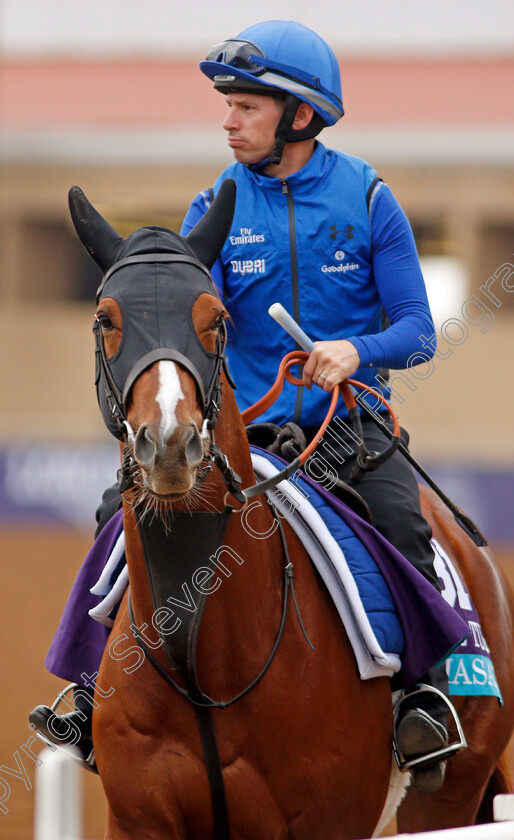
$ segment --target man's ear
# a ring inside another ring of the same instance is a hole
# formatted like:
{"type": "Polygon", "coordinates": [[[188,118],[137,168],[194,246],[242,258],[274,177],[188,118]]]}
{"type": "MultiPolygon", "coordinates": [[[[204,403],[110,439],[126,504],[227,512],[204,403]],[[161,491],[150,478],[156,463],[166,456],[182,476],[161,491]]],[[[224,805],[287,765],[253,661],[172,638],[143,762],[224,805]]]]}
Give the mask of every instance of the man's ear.
{"type": "Polygon", "coordinates": [[[300,130],[307,127],[309,125],[314,113],[312,106],[305,102],[301,102],[296,113],[296,115],[292,125],[292,130],[300,130]]]}

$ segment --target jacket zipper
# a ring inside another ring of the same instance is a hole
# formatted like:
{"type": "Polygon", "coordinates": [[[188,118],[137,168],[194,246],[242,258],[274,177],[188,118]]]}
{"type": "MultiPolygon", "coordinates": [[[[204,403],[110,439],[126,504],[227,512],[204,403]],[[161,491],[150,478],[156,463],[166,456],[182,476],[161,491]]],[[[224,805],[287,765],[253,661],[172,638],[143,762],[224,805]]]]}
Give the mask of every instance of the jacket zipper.
{"type": "MultiPolygon", "coordinates": [[[[295,229],[295,208],[293,196],[287,180],[282,179],[282,193],[286,195],[287,201],[291,272],[293,315],[296,322],[300,325],[300,312],[297,256],[295,229]]],[[[303,386],[297,386],[295,406],[293,422],[299,424],[300,420],[303,394],[303,386]]],[[[301,380],[303,367],[299,365],[297,375],[301,380]]],[[[299,344],[295,343],[296,349],[301,349],[299,344]]]]}

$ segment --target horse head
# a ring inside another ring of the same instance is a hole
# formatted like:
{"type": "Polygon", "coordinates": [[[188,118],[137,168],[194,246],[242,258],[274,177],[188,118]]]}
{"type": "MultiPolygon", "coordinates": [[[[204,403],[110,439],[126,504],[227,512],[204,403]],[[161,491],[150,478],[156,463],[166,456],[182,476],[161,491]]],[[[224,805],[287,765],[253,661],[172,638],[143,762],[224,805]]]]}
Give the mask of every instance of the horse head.
{"type": "Polygon", "coordinates": [[[105,423],[113,435],[128,444],[125,462],[145,501],[151,505],[168,504],[192,493],[202,476],[202,466],[210,445],[210,430],[215,426],[220,402],[220,377],[226,339],[225,319],[227,314],[208,272],[219,255],[231,225],[235,201],[235,182],[225,181],[212,205],[188,236],[183,237],[162,227],[142,227],[123,239],[90,203],[78,186],[69,192],[70,213],[80,241],[103,272],[97,296],[94,330],[96,342],[96,380],[97,396],[105,423]]]}

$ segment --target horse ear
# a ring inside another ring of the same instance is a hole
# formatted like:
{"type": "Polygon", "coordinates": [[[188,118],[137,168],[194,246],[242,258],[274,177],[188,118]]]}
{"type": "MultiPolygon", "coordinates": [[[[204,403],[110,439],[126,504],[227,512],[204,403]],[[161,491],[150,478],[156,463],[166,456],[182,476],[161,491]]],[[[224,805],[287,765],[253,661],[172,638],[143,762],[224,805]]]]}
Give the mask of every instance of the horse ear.
{"type": "Polygon", "coordinates": [[[216,197],[211,206],[186,237],[187,242],[201,262],[210,269],[218,257],[230,230],[234,213],[236,196],[236,182],[232,179],[226,179],[222,183],[216,197]]]}
{"type": "Polygon", "coordinates": [[[68,197],[70,214],[79,239],[92,258],[104,273],[112,265],[123,239],[116,231],[98,212],[91,204],[79,187],[73,186],[69,191],[68,197]]]}

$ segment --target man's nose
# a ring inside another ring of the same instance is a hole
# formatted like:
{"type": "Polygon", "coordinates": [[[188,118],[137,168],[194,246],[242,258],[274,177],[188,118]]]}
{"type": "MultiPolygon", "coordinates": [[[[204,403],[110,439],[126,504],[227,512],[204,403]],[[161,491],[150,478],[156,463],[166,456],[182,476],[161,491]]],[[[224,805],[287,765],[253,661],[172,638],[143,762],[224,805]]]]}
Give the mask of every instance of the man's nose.
{"type": "Polygon", "coordinates": [[[224,120],[222,125],[223,129],[228,131],[237,128],[237,121],[234,113],[232,109],[229,109],[224,120]]]}

